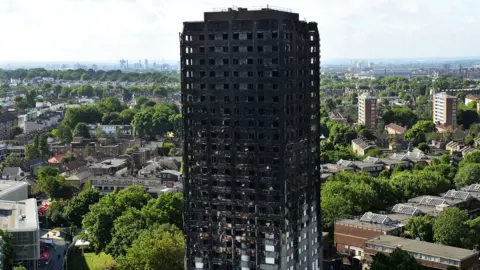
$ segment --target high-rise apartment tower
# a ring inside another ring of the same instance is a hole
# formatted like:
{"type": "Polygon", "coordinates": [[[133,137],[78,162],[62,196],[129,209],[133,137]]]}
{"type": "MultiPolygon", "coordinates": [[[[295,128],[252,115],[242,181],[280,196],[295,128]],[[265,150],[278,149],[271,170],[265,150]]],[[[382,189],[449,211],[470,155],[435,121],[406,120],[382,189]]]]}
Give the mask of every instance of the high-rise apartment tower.
{"type": "Polygon", "coordinates": [[[240,8],[204,13],[204,21],[185,22],[181,36],[181,52],[183,132],[184,190],[185,203],[184,224],[186,247],[186,269],[266,269],[270,270],[305,269],[321,269],[322,253],[321,237],[319,165],[319,78],[320,57],[319,35],[316,23],[299,20],[299,14],[268,8],[254,10],[240,8]]]}
{"type": "Polygon", "coordinates": [[[435,124],[445,126],[445,127],[456,126],[457,122],[457,97],[449,95],[444,92],[440,93],[434,93],[433,108],[433,120],[435,124]]]}
{"type": "Polygon", "coordinates": [[[369,129],[376,129],[378,124],[377,105],[377,98],[366,93],[364,93],[358,97],[358,124],[364,125],[369,129]]]}

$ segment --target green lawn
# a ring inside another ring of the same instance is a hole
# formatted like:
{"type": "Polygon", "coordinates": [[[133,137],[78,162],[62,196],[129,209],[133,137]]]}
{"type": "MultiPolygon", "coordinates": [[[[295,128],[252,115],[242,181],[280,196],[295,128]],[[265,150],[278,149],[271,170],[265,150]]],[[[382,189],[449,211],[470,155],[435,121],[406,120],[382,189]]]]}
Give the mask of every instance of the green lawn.
{"type": "Polygon", "coordinates": [[[115,260],[111,256],[104,253],[97,254],[89,252],[85,252],[83,257],[80,250],[76,250],[78,251],[71,252],[68,257],[68,270],[104,270],[108,266],[115,264],[115,260]]]}

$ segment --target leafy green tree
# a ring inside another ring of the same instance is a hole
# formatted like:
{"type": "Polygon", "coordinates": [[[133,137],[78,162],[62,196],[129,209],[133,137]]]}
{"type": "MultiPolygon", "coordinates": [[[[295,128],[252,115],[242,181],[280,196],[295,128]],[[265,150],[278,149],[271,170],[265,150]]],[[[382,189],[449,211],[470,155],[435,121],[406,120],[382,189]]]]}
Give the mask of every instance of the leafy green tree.
{"type": "Polygon", "coordinates": [[[59,171],[57,169],[49,167],[39,167],[37,170],[38,186],[39,190],[45,192],[50,198],[57,199],[68,199],[72,198],[74,191],[75,193],[75,188],[61,176],[59,171]]]}
{"type": "Polygon", "coordinates": [[[459,164],[459,166],[460,168],[466,165],[466,164],[473,163],[480,163],[480,152],[475,151],[464,156],[462,160],[459,164]]]}
{"type": "Polygon", "coordinates": [[[142,186],[132,186],[120,191],[116,190],[101,198],[99,202],[90,206],[90,211],[84,217],[82,222],[83,228],[86,233],[82,237],[89,240],[96,251],[103,251],[112,238],[112,230],[114,225],[114,221],[124,213],[127,209],[132,208],[141,209],[152,198],[149,194],[145,192],[142,186]]]}
{"type": "Polygon", "coordinates": [[[3,167],[20,167],[22,166],[24,162],[18,153],[10,153],[2,163],[3,167]]]}
{"type": "Polygon", "coordinates": [[[480,122],[480,118],[476,110],[463,109],[459,109],[457,113],[457,123],[458,125],[462,125],[464,129],[469,129],[472,124],[480,122]]]}
{"type": "Polygon", "coordinates": [[[378,148],[375,148],[370,150],[364,155],[367,157],[380,157],[384,154],[383,153],[382,149],[378,148]]]}
{"type": "Polygon", "coordinates": [[[450,246],[463,247],[466,240],[469,234],[469,229],[466,223],[468,219],[468,214],[464,211],[454,207],[450,207],[443,210],[439,216],[435,219],[434,226],[434,240],[439,243],[450,246]]]}
{"type": "Polygon", "coordinates": [[[137,98],[136,101],[136,108],[139,108],[149,100],[148,98],[144,96],[141,96],[137,98]]]}
{"type": "Polygon", "coordinates": [[[133,242],[132,247],[128,249],[126,255],[119,258],[118,262],[121,270],[167,269],[178,270],[184,270],[184,242],[182,232],[178,229],[165,229],[166,225],[159,226],[157,225],[142,231],[139,237],[133,242]]]}
{"type": "Polygon", "coordinates": [[[391,176],[390,182],[393,186],[401,192],[401,200],[407,200],[414,197],[427,194],[438,194],[444,192],[448,190],[453,187],[450,182],[437,172],[425,171],[417,171],[409,172],[407,171],[395,173],[391,176]]]}
{"type": "Polygon", "coordinates": [[[28,270],[23,266],[16,266],[12,269],[15,270],[28,270]]]}
{"type": "Polygon", "coordinates": [[[46,216],[50,221],[52,223],[57,226],[63,225],[67,225],[68,221],[63,214],[66,207],[67,207],[67,203],[66,201],[58,200],[60,201],[55,201],[50,204],[48,210],[47,208],[46,216]]]}
{"type": "Polygon", "coordinates": [[[25,159],[27,160],[31,160],[36,158],[39,157],[39,153],[37,148],[36,148],[34,144],[27,144],[25,148],[25,159]]]}
{"type": "Polygon", "coordinates": [[[122,111],[121,111],[119,116],[122,122],[122,124],[127,125],[131,124],[135,115],[136,111],[133,109],[126,109],[122,111]]]}
{"type": "Polygon", "coordinates": [[[87,84],[82,86],[78,89],[78,95],[82,96],[93,97],[94,95],[94,89],[91,85],[87,84]]]}
{"type": "Polygon", "coordinates": [[[406,224],[404,228],[410,235],[414,239],[418,237],[423,241],[432,242],[433,240],[433,230],[434,220],[432,217],[428,216],[417,216],[409,219],[406,224]]]}
{"type": "Polygon", "coordinates": [[[38,152],[41,157],[46,157],[50,155],[50,151],[48,147],[48,136],[45,134],[41,134],[38,139],[38,152]]]}
{"type": "Polygon", "coordinates": [[[18,126],[13,126],[10,131],[13,137],[17,136],[23,133],[23,130],[18,126]]]}
{"type": "Polygon", "coordinates": [[[119,127],[116,127],[115,130],[114,134],[114,138],[116,141],[120,140],[121,136],[121,131],[119,127]]]}
{"type": "Polygon", "coordinates": [[[418,116],[411,110],[407,107],[393,106],[390,110],[386,111],[382,117],[383,118],[385,123],[387,124],[392,123],[396,123],[401,126],[406,126],[410,128],[418,121],[418,116]]]}
{"type": "Polygon", "coordinates": [[[11,233],[5,230],[0,230],[0,236],[3,242],[2,247],[3,263],[4,269],[10,269],[13,267],[16,256],[15,251],[13,245],[13,237],[11,233]]]}
{"type": "Polygon", "coordinates": [[[416,261],[416,259],[407,252],[399,248],[395,248],[395,250],[388,256],[380,252],[375,255],[373,262],[370,268],[372,270],[403,270],[407,269],[412,270],[423,270],[424,268],[420,263],[416,261]]]}
{"type": "Polygon", "coordinates": [[[163,193],[156,199],[152,199],[140,210],[133,208],[129,209],[121,216],[114,221],[114,226],[112,232],[112,239],[106,248],[107,252],[116,258],[125,254],[127,250],[138,236],[142,230],[147,228],[155,224],[160,224],[171,223],[181,227],[183,223],[182,215],[183,209],[183,196],[179,193],[163,193]]]}
{"type": "Polygon", "coordinates": [[[454,179],[455,184],[457,188],[477,183],[479,182],[478,178],[480,175],[480,163],[467,163],[459,169],[454,179]]]}
{"type": "Polygon", "coordinates": [[[101,194],[98,190],[91,188],[87,188],[89,189],[85,189],[71,199],[64,211],[64,216],[72,223],[78,227],[81,227],[83,218],[89,211],[89,207],[94,204],[98,202],[101,198],[101,194]]]}
{"type": "Polygon", "coordinates": [[[84,123],[81,122],[77,124],[73,133],[75,137],[91,138],[88,126],[84,123]]]}
{"type": "Polygon", "coordinates": [[[450,164],[447,164],[441,163],[436,165],[427,166],[423,169],[427,172],[429,171],[433,172],[437,172],[441,175],[453,185],[454,183],[454,179],[458,171],[456,167],[450,164]]]}
{"type": "Polygon", "coordinates": [[[328,98],[327,100],[326,98],[325,105],[328,111],[330,111],[330,112],[334,110],[336,106],[335,102],[330,98],[328,98]]]}
{"type": "Polygon", "coordinates": [[[431,151],[431,149],[429,145],[425,143],[421,143],[419,144],[418,144],[417,148],[426,154],[430,153],[431,151]]]}

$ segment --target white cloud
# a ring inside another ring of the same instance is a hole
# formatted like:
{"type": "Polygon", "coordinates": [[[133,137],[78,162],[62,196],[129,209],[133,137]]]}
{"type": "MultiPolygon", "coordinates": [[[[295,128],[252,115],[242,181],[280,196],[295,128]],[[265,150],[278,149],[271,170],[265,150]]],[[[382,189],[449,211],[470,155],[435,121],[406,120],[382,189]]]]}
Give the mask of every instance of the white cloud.
{"type": "MultiPolygon", "coordinates": [[[[179,54],[178,34],[182,29],[182,21],[203,20],[203,11],[210,11],[214,8],[236,5],[248,7],[261,5],[255,0],[244,0],[240,1],[224,0],[174,1],[158,0],[0,0],[0,61],[41,61],[84,60],[117,61],[121,56],[132,61],[146,58],[176,60],[179,54]]],[[[480,21],[476,19],[480,5],[480,1],[470,0],[456,1],[442,0],[300,0],[295,2],[284,0],[271,0],[270,5],[290,8],[302,18],[318,22],[322,40],[322,56],[328,58],[428,57],[437,56],[464,56],[479,55],[480,39],[479,35],[480,21]]]]}

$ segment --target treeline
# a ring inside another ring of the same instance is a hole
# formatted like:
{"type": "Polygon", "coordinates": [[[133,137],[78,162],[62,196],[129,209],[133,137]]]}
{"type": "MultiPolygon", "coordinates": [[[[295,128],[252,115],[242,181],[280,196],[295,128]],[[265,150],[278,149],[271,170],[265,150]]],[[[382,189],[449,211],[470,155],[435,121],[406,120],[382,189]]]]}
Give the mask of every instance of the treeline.
{"type": "Polygon", "coordinates": [[[52,133],[60,140],[66,143],[70,142],[73,136],[79,136],[89,138],[93,135],[89,133],[86,124],[95,124],[100,123],[106,125],[127,125],[132,124],[136,134],[141,138],[152,139],[164,135],[168,132],[179,133],[181,128],[181,114],[179,109],[176,105],[169,103],[157,103],[144,97],[138,98],[136,107],[132,108],[128,108],[125,103],[120,102],[117,98],[109,97],[102,101],[92,105],[80,105],[82,106],[67,109],[65,116],[60,124],[52,133]]]}
{"type": "Polygon", "coordinates": [[[141,72],[123,72],[120,70],[108,70],[110,71],[88,69],[88,70],[83,69],[69,70],[48,70],[41,68],[36,68],[34,69],[27,69],[5,70],[0,69],[0,81],[6,81],[12,79],[29,80],[38,77],[49,77],[60,80],[72,81],[76,80],[87,81],[91,80],[98,81],[138,82],[148,82],[161,84],[162,83],[180,83],[180,76],[178,71],[160,71],[140,73],[141,72]]]}
{"type": "Polygon", "coordinates": [[[396,96],[399,91],[412,90],[419,95],[423,95],[428,94],[428,90],[432,87],[440,90],[469,88],[480,87],[480,84],[476,81],[465,79],[464,77],[452,75],[444,75],[433,81],[432,78],[426,77],[417,77],[410,79],[405,77],[393,76],[389,77],[379,76],[373,79],[359,79],[355,78],[349,79],[344,79],[335,74],[327,74],[321,76],[321,89],[334,89],[351,88],[378,90],[383,91],[385,96],[396,96]]]}

